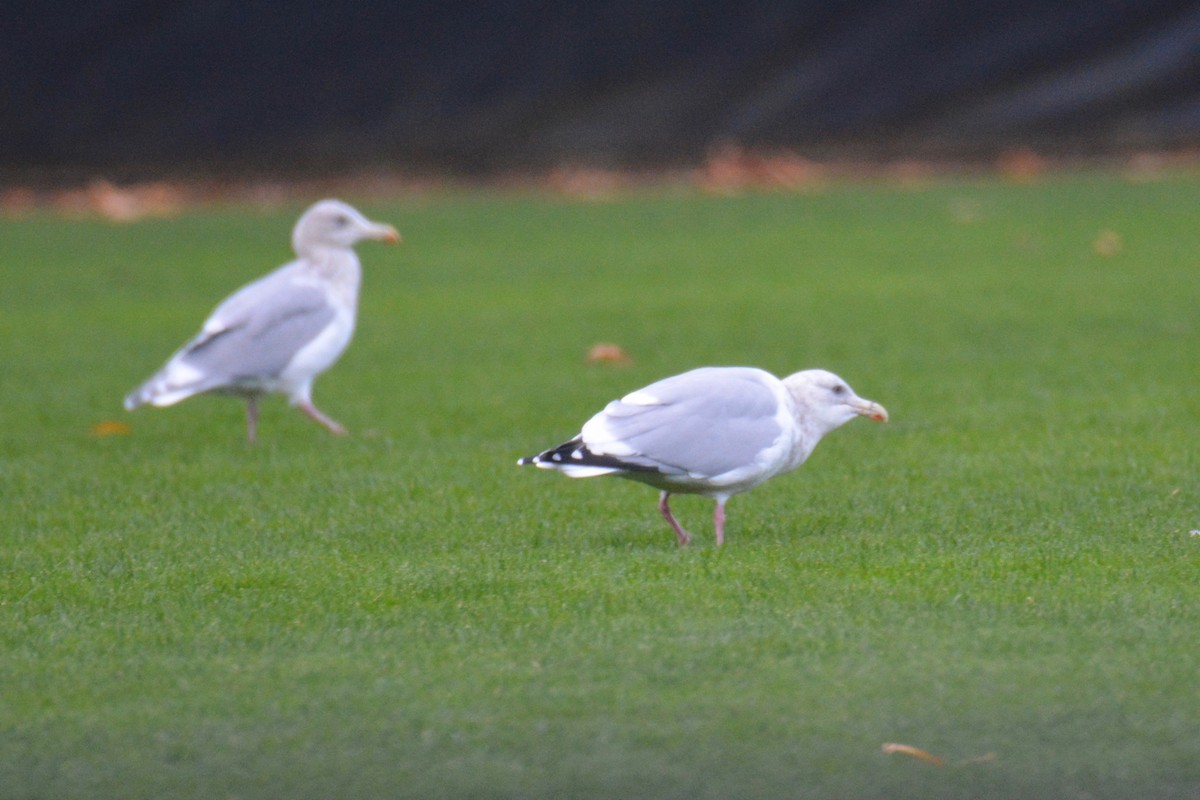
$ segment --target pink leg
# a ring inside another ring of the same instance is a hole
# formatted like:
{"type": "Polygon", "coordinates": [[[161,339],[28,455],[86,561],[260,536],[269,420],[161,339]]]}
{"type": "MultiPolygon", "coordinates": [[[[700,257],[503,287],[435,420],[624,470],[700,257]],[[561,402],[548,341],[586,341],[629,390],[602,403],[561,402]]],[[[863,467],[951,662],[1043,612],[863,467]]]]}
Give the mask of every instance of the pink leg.
{"type": "Polygon", "coordinates": [[[334,435],[344,435],[348,432],[342,425],[319,411],[311,401],[303,401],[297,404],[300,410],[312,419],[322,425],[334,435]]]}
{"type": "Polygon", "coordinates": [[[247,399],[246,416],[248,441],[252,444],[256,442],[256,437],[257,423],[259,414],[258,410],[257,399],[256,395],[249,395],[247,399]]]}
{"type": "Polygon", "coordinates": [[[685,546],[690,543],[691,538],[689,534],[685,529],[681,527],[672,514],[669,507],[669,492],[662,490],[658,507],[661,514],[676,534],[679,546],[685,546]]]}
{"type": "Polygon", "coordinates": [[[717,498],[714,513],[714,525],[716,537],[716,543],[718,547],[723,545],[724,537],[725,512],[724,508],[726,500],[725,498],[717,498]]]}

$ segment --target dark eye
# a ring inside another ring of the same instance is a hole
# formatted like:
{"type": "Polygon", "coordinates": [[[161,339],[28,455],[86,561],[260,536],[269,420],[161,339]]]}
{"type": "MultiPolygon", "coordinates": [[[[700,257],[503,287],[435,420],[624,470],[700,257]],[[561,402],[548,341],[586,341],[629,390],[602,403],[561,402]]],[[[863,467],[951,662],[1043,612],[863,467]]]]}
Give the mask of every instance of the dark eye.
{"type": "Polygon", "coordinates": [[[344,215],[339,215],[334,218],[334,222],[335,226],[341,228],[347,226],[349,223],[349,218],[344,215]]]}
{"type": "Polygon", "coordinates": [[[846,385],[839,384],[832,387],[832,390],[835,395],[842,395],[846,393],[847,389],[846,385]]]}

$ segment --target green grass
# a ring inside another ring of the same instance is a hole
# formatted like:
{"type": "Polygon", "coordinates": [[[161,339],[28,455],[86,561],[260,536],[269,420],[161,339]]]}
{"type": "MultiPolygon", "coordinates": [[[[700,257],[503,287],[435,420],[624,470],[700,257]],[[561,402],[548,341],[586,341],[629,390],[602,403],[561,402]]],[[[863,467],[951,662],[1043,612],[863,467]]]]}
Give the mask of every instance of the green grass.
{"type": "Polygon", "coordinates": [[[1200,181],[1184,177],[1137,184],[1102,175],[1075,175],[1028,185],[944,180],[924,187],[838,186],[816,194],[715,197],[660,191],[602,204],[503,194],[421,196],[363,209],[403,231],[403,247],[360,246],[366,278],[357,338],[342,361],[317,384],[316,401],[355,433],[336,440],[276,399],[264,407],[258,447],[245,445],[240,403],[216,397],[125,416],[119,400],[190,334],[222,295],[283,260],[295,209],[267,217],[235,208],[125,226],[39,217],[0,225],[0,798],[936,798],[1182,798],[1200,795],[1200,710],[1196,660],[1200,613],[1200,370],[1200,227],[1195,223],[1200,181]],[[782,373],[819,365],[891,411],[890,425],[852,424],[830,436],[802,469],[730,502],[727,546],[713,547],[709,501],[681,496],[674,507],[698,542],[681,552],[655,511],[653,490],[617,480],[572,481],[515,465],[516,458],[562,440],[613,396],[701,364],[751,364],[782,373]],[[617,341],[635,358],[626,366],[585,365],[584,351],[596,341],[617,341]],[[909,743],[945,758],[943,768],[879,750],[883,742],[909,743]],[[129,436],[93,437],[92,425],[115,418],[133,426],[129,436]],[[1102,229],[1119,233],[1121,252],[1102,257],[1091,246],[1102,229]]]}

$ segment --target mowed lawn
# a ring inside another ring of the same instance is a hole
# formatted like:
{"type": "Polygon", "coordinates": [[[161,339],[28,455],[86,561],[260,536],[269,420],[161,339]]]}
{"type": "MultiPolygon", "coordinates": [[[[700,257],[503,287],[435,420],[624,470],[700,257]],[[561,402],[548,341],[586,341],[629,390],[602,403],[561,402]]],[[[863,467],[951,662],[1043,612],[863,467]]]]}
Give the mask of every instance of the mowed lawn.
{"type": "Polygon", "coordinates": [[[342,361],[316,383],[316,402],[353,432],[337,440],[276,398],[264,404],[258,446],[246,445],[241,403],[213,396],[126,415],[120,400],[192,333],[224,294],[287,259],[290,228],[309,197],[275,213],[224,207],[127,225],[42,216],[0,223],[0,798],[1192,798],[1200,793],[1200,178],[1142,181],[1092,174],[1049,177],[1027,184],[949,178],[918,185],[834,185],[813,193],[715,196],[664,187],[602,202],[505,192],[418,195],[360,206],[405,235],[400,248],[363,244],[364,285],[357,337],[342,361]],[[659,377],[708,364],[831,369],[892,413],[886,426],[858,420],[829,436],[801,469],[730,501],[726,547],[713,546],[710,501],[680,496],[674,508],[697,542],[681,551],[655,510],[655,491],[613,478],[577,481],[515,465],[516,459],[566,439],[609,400],[659,377]],[[598,341],[620,344],[631,363],[587,364],[584,355],[598,341]],[[886,743],[908,745],[942,761],[882,751],[886,743]]]}

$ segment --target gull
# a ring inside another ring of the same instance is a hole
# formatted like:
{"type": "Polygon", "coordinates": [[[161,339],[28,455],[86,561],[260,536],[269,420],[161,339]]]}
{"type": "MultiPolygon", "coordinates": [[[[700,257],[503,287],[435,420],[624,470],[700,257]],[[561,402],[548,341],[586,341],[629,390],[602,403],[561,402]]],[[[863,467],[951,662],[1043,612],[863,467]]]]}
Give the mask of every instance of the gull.
{"type": "Polygon", "coordinates": [[[822,437],[859,415],[885,422],[889,416],[882,405],[859,397],[839,376],[821,369],[804,370],[780,379],[765,370],[748,367],[703,367],[655,382],[613,401],[584,424],[580,434],[563,444],[519,460],[518,464],[554,470],[573,478],[614,475],[645,483],[661,490],[658,508],[682,547],[692,539],[671,513],[668,500],[672,493],[700,494],[715,500],[714,523],[717,546],[724,542],[725,506],[729,498],[803,464],[822,437]]]}
{"type": "Polygon", "coordinates": [[[123,400],[126,410],[145,404],[161,407],[170,406],[195,395],[209,392],[241,396],[246,400],[247,437],[251,443],[256,440],[259,397],[269,393],[284,394],[293,405],[337,436],[346,433],[345,427],[316,408],[311,396],[314,379],[334,364],[351,341],[355,326],[361,267],[352,246],[367,238],[396,244],[401,239],[393,226],[371,221],[343,201],[327,199],[314,204],[297,220],[291,242],[298,258],[236,291],[217,306],[196,336],[179,349],[158,372],[123,400]]]}

